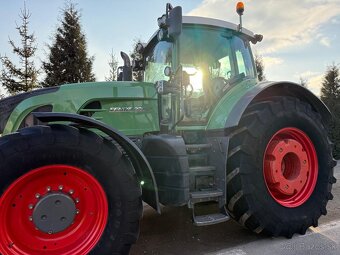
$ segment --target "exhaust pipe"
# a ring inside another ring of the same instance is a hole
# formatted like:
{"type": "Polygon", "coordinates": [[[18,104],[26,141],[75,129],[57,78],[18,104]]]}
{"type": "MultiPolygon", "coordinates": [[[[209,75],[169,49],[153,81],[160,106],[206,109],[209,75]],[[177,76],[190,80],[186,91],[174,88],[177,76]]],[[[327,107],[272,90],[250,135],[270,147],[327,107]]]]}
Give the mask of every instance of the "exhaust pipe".
{"type": "Polygon", "coordinates": [[[124,52],[122,52],[120,53],[124,63],[124,66],[120,66],[117,71],[118,72],[117,77],[118,77],[117,80],[120,81],[132,81],[132,71],[131,62],[129,56],[124,52]]]}

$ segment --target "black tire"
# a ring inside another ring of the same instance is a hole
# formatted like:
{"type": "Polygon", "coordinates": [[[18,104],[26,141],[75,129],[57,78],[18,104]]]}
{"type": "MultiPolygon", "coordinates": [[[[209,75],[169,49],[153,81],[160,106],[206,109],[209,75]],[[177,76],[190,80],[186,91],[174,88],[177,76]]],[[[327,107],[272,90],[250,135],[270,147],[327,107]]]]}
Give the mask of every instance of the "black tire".
{"type": "Polygon", "coordinates": [[[337,162],[333,160],[331,144],[327,136],[327,132],[321,120],[321,116],[307,103],[291,97],[274,97],[263,101],[252,103],[247,109],[243,115],[237,128],[231,135],[227,166],[227,208],[232,218],[247,228],[257,233],[264,233],[271,236],[285,236],[289,238],[295,233],[304,234],[309,226],[317,227],[319,217],[327,213],[326,207],[328,200],[332,199],[331,189],[336,180],[333,175],[333,169],[337,162]],[[277,131],[287,127],[295,127],[306,133],[311,140],[315,148],[319,165],[319,169],[316,184],[313,192],[307,200],[302,204],[293,208],[285,207],[275,201],[269,192],[264,179],[263,168],[264,153],[271,138],[277,131]]]}
{"type": "Polygon", "coordinates": [[[0,196],[5,192],[9,185],[31,170],[47,165],[62,164],[80,168],[88,173],[97,180],[104,190],[108,204],[108,218],[103,232],[99,240],[89,254],[101,255],[124,254],[128,254],[131,246],[137,240],[139,233],[139,222],[142,215],[142,210],[141,189],[136,177],[133,167],[128,159],[120,149],[115,146],[112,142],[86,129],[73,127],[65,125],[54,124],[47,126],[36,126],[22,129],[15,133],[5,136],[0,139],[0,154],[1,158],[0,175],[0,196]]]}

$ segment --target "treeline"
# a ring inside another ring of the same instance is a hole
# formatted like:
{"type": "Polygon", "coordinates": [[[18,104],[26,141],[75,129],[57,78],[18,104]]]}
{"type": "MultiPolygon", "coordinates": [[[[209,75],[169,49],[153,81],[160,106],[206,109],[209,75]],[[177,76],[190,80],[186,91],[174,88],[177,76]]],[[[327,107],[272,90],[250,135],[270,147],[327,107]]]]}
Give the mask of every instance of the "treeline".
{"type": "Polygon", "coordinates": [[[340,70],[339,65],[333,64],[329,66],[323,79],[321,91],[321,98],[327,106],[333,115],[333,119],[330,128],[329,132],[330,138],[334,145],[333,151],[333,155],[336,159],[340,160],[340,75],[340,70]]]}
{"type": "MultiPolygon", "coordinates": [[[[13,52],[17,57],[19,61],[13,61],[6,55],[0,53],[0,60],[2,65],[2,69],[0,73],[0,81],[1,85],[9,95],[14,95],[22,92],[26,92],[38,88],[56,86],[63,84],[95,81],[95,76],[93,72],[93,66],[94,56],[89,56],[87,48],[87,41],[81,25],[81,14],[74,4],[68,2],[63,9],[61,21],[56,30],[52,35],[52,43],[47,46],[47,58],[40,63],[35,63],[35,59],[37,47],[35,34],[29,31],[29,26],[31,14],[25,4],[19,15],[21,23],[15,27],[20,37],[20,41],[18,44],[11,39],[8,40],[13,52]]],[[[109,61],[109,74],[105,79],[109,81],[115,80],[118,64],[119,63],[112,52],[109,61]]]]}

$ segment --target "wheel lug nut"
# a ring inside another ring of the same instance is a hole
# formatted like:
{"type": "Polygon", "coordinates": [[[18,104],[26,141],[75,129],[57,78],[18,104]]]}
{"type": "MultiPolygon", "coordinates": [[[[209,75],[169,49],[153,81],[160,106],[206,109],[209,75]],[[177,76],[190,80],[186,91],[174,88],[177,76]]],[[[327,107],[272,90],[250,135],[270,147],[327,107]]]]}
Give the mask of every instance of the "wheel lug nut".
{"type": "Polygon", "coordinates": [[[47,192],[50,192],[51,191],[51,187],[49,186],[46,188],[47,192]]]}
{"type": "Polygon", "coordinates": [[[52,234],[54,232],[50,230],[49,232],[48,230],[48,234],[52,234]]]}
{"type": "Polygon", "coordinates": [[[29,218],[29,221],[33,221],[33,217],[31,215],[29,218]]]}
{"type": "Polygon", "coordinates": [[[38,193],[36,193],[35,198],[38,199],[40,198],[40,194],[38,193]]]}
{"type": "Polygon", "coordinates": [[[62,189],[63,191],[63,185],[59,185],[58,189],[61,191],[62,189]]]}
{"type": "Polygon", "coordinates": [[[79,214],[80,212],[80,210],[78,208],[76,211],[76,214],[79,214]]]}
{"type": "Polygon", "coordinates": [[[303,164],[306,164],[308,162],[305,160],[303,160],[303,164]]]}
{"type": "Polygon", "coordinates": [[[70,189],[72,190],[69,190],[69,194],[72,195],[74,194],[74,190],[70,189]]]}
{"type": "Polygon", "coordinates": [[[28,208],[31,210],[34,208],[33,204],[29,204],[28,208]]]}
{"type": "Polygon", "coordinates": [[[282,152],[284,150],[281,148],[280,147],[279,152],[282,152]]]}
{"type": "Polygon", "coordinates": [[[77,197],[75,200],[76,203],[79,203],[80,201],[79,197],[78,199],[77,197]]]}

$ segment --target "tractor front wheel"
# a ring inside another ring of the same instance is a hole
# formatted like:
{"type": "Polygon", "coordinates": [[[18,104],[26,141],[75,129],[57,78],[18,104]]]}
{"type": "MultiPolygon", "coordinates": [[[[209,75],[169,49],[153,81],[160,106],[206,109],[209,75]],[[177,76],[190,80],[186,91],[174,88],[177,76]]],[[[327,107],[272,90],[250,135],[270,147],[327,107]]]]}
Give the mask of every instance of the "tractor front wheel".
{"type": "Polygon", "coordinates": [[[62,125],[51,125],[26,128],[0,139],[1,164],[0,169],[0,249],[2,254],[25,255],[61,254],[65,255],[106,254],[127,254],[132,243],[136,241],[139,229],[139,221],[142,212],[141,193],[132,165],[120,150],[110,141],[103,138],[88,130],[62,125]]]}
{"type": "Polygon", "coordinates": [[[317,226],[319,217],[327,213],[326,207],[328,200],[332,199],[331,189],[332,185],[336,180],[333,175],[333,168],[335,164],[332,155],[331,144],[327,136],[327,132],[319,114],[313,110],[310,105],[295,98],[285,97],[275,97],[264,101],[256,102],[250,105],[242,117],[239,126],[231,135],[227,167],[227,191],[228,201],[227,208],[233,218],[246,227],[257,233],[265,233],[270,235],[291,237],[295,233],[304,234],[309,226],[317,226]]]}

